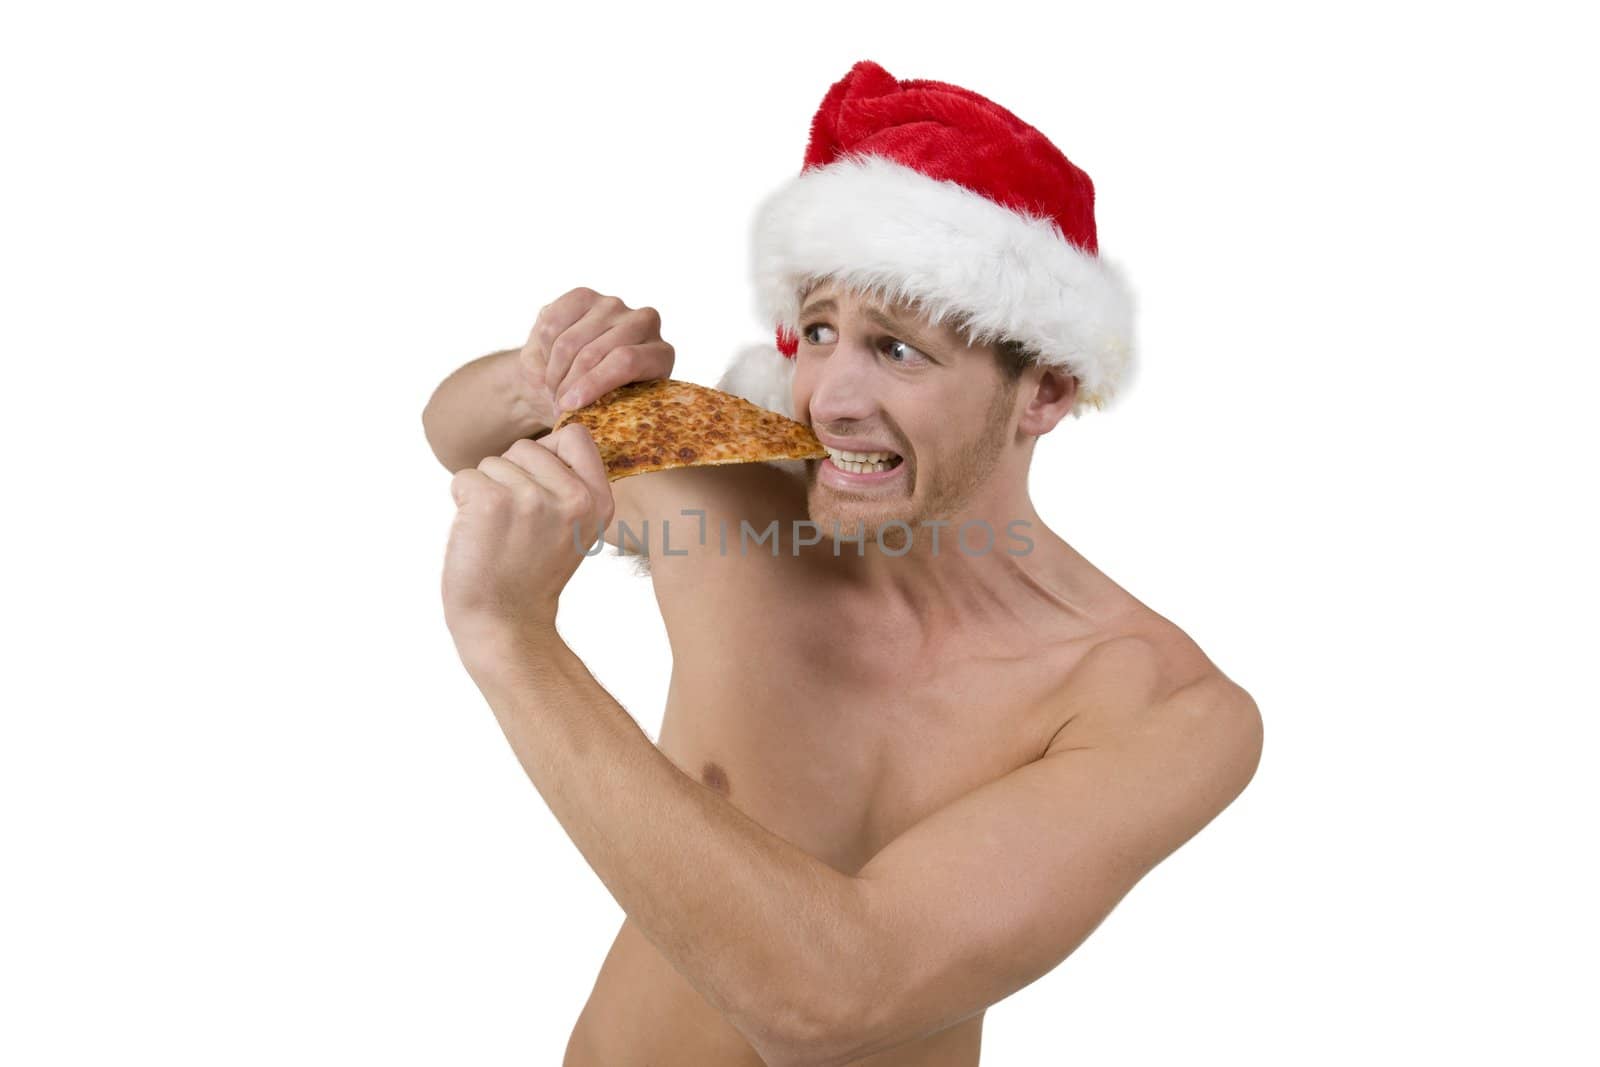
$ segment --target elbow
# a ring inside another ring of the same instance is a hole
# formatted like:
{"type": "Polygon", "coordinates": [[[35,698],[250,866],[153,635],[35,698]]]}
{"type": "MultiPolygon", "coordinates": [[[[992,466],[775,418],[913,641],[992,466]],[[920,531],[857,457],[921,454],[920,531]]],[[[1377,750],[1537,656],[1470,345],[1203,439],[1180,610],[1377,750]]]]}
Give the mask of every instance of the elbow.
{"type": "Polygon", "coordinates": [[[763,1061],[771,1067],[844,1067],[877,1050],[872,1033],[889,991],[859,968],[842,960],[823,981],[809,983],[807,990],[791,991],[783,1003],[764,1013],[761,1031],[750,1040],[763,1061]]]}
{"type": "Polygon", "coordinates": [[[421,412],[421,420],[424,437],[435,457],[439,458],[439,450],[435,440],[434,425],[434,397],[432,395],[425,404],[421,412]]]}
{"type": "Polygon", "coordinates": [[[794,1039],[779,1045],[757,1045],[756,1049],[763,1063],[771,1067],[848,1067],[873,1053],[872,1049],[840,1032],[831,1032],[800,1039],[794,1039]]]}
{"type": "Polygon", "coordinates": [[[862,883],[854,878],[835,883],[844,889],[827,910],[833,919],[824,930],[813,929],[806,943],[792,945],[785,981],[771,983],[771,997],[752,1016],[760,1023],[744,1034],[764,1062],[772,1067],[842,1067],[876,1051],[888,1001],[898,1000],[901,990],[890,987],[900,962],[881,933],[885,930],[862,883]]]}
{"type": "Polygon", "coordinates": [[[824,1019],[820,1019],[799,1031],[791,1031],[783,1050],[787,1057],[779,1061],[791,1067],[848,1067],[899,1042],[878,1040],[866,1017],[867,1013],[881,1010],[882,1005],[874,1002],[872,994],[868,993],[824,1019]]]}
{"type": "Polygon", "coordinates": [[[837,990],[853,989],[855,993],[847,1000],[835,997],[833,1010],[786,1018],[783,1026],[772,1032],[768,1041],[755,1045],[764,1062],[775,1067],[848,1067],[896,1047],[936,1033],[942,1026],[915,1024],[906,999],[908,988],[893,988],[889,981],[852,983],[840,981],[837,990]]]}
{"type": "Polygon", "coordinates": [[[802,989],[782,982],[771,989],[774,1000],[739,1018],[728,1016],[767,1067],[820,1067],[824,1064],[838,1062],[829,1056],[839,1046],[842,1031],[835,1018],[825,1008],[823,993],[812,982],[802,989]]]}
{"type": "Polygon", "coordinates": [[[803,1019],[791,1017],[769,1023],[759,1035],[746,1035],[763,1063],[771,1067],[842,1067],[858,1060],[857,1045],[849,1030],[837,1024],[808,1016],[803,1019]]]}
{"type": "Polygon", "coordinates": [[[435,401],[438,394],[434,393],[425,404],[421,412],[421,420],[424,437],[435,457],[448,466],[440,452],[435,430],[435,401]]]}
{"type": "Polygon", "coordinates": [[[437,407],[437,392],[424,406],[421,416],[424,437],[434,457],[448,471],[453,473],[473,464],[457,464],[456,459],[444,445],[440,431],[437,407]]]}

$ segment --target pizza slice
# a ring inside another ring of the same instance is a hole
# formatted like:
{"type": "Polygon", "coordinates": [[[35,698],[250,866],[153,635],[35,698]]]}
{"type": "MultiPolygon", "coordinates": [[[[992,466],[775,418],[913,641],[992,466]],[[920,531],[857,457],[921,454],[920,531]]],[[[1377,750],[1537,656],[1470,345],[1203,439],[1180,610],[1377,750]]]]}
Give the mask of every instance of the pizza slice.
{"type": "Polygon", "coordinates": [[[586,426],[598,447],[611,481],[635,474],[680,467],[820,458],[828,454],[808,426],[728,393],[679,380],[660,379],[627,384],[560,418],[551,432],[573,421],[586,426]]]}

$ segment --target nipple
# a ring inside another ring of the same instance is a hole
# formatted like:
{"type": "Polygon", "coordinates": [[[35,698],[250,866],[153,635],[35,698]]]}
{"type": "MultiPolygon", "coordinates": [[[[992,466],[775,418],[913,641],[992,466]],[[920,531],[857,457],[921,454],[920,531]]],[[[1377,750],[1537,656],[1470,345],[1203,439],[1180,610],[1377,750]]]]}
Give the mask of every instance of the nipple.
{"type": "Polygon", "coordinates": [[[721,766],[709,760],[704,766],[701,773],[701,780],[707,786],[725,797],[729,796],[731,792],[731,787],[727,773],[721,766]]]}

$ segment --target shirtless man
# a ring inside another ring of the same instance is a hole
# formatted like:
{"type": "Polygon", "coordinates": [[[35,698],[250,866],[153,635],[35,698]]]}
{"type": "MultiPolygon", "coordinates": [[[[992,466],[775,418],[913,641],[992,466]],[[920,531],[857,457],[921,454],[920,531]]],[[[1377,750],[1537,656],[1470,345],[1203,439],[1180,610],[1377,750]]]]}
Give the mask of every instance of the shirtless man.
{"type": "MultiPolygon", "coordinates": [[[[1260,755],[1261,721],[1254,701],[1173,624],[1134,598],[1045,526],[1029,501],[1028,472],[1036,439],[1116,384],[1115,368],[1078,349],[1066,356],[1003,301],[1018,287],[953,295],[924,274],[894,293],[876,277],[814,261],[770,276],[777,302],[781,405],[813,428],[832,454],[803,468],[756,464],[667,470],[608,483],[594,443],[578,424],[536,438],[559,414],[628,381],[670,376],[675,356],[656,313],[580,287],[542,308],[526,344],[473,361],[443,382],[423,418],[458,507],[442,576],[445,615],[460,654],[532,781],[627,916],[566,1047],[566,1067],[789,1065],[973,1067],[986,1008],[1057,967],[1146,873],[1210,821],[1249,783],[1260,755]],[[673,668],[658,746],[591,676],[554,629],[558,595],[583,558],[576,545],[646,529],[673,522],[671,553],[649,544],[651,578],[672,646],[673,668]],[[741,524],[761,533],[776,519],[783,543],[739,544],[741,524]],[[984,308],[1016,326],[1003,339],[985,335],[984,308]]],[[[863,62],[828,97],[907,87],[863,62]]],[[[869,208],[876,215],[905,206],[900,194],[869,208]]]]}

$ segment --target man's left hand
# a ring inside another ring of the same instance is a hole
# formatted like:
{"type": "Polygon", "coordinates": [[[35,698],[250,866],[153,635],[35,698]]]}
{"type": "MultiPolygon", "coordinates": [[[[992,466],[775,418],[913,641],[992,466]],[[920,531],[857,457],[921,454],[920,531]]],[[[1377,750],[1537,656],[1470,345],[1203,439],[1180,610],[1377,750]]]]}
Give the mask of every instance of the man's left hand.
{"type": "Polygon", "coordinates": [[[446,622],[465,661],[489,651],[505,640],[538,640],[555,636],[554,620],[560,592],[614,515],[614,502],[602,459],[588,430],[576,422],[538,440],[519,440],[502,456],[488,456],[475,468],[457,472],[450,486],[458,510],[449,535],[442,584],[446,622]]]}

